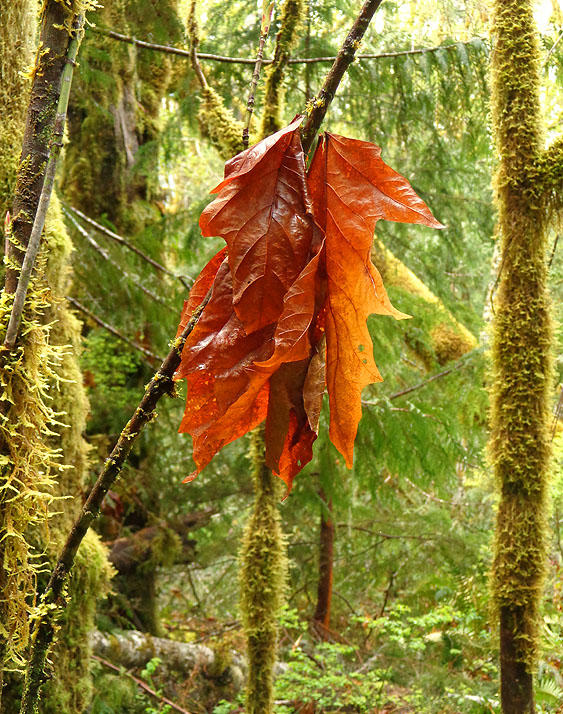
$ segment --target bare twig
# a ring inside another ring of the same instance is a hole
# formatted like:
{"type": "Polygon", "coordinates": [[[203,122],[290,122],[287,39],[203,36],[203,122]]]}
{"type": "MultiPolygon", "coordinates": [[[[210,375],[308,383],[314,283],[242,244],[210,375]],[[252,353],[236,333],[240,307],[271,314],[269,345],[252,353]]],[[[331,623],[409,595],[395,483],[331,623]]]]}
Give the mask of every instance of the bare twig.
{"type": "Polygon", "coordinates": [[[144,286],[142,282],[126,271],[123,267],[113,260],[109,253],[101,246],[97,242],[78,222],[74,216],[63,206],[63,212],[76,229],[101,257],[108,262],[128,280],[140,290],[153,300],[164,306],[170,310],[177,311],[168,303],[149,289],[144,286]]]}
{"type": "Polygon", "coordinates": [[[311,149],[313,142],[338,87],[348,67],[353,61],[360,43],[375,12],[383,0],[366,0],[354,24],[348,34],[328,74],[320,91],[310,104],[310,112],[307,120],[301,132],[302,143],[305,154],[311,149]]]}
{"type": "Polygon", "coordinates": [[[132,347],[143,354],[149,361],[151,363],[162,361],[163,358],[144,347],[130,338],[124,335],[108,323],[105,322],[78,301],[71,297],[65,298],[77,309],[101,327],[132,347]]]}
{"type": "MultiPolygon", "coordinates": [[[[471,357],[483,350],[483,347],[477,347],[465,355],[455,364],[451,367],[436,374],[416,384],[394,393],[384,399],[391,401],[411,393],[425,386],[466,366],[471,357]]],[[[367,406],[376,406],[382,403],[383,400],[379,400],[374,402],[370,401],[362,401],[362,405],[367,406]]]]}
{"type": "Polygon", "coordinates": [[[558,244],[560,236],[560,234],[557,234],[554,240],[554,241],[552,249],[548,263],[548,271],[551,267],[554,259],[558,244]]]}
{"type": "Polygon", "coordinates": [[[49,154],[43,184],[33,222],[33,226],[27,247],[14,297],[11,313],[4,341],[4,347],[8,350],[13,349],[17,338],[22,316],[26,294],[39,250],[41,237],[54,185],[57,162],[61,151],[68,104],[74,68],[82,37],[85,18],[83,13],[75,16],[73,24],[72,37],[69,45],[65,64],[62,73],[61,89],[58,102],[49,154]]]}
{"type": "Polygon", "coordinates": [[[249,95],[247,103],[245,124],[242,137],[244,149],[248,148],[249,142],[249,130],[255,102],[255,93],[259,78],[263,59],[263,50],[269,31],[274,8],[274,2],[270,2],[268,6],[264,10],[262,17],[259,45],[253,73],[251,83],[249,95]]]}
{"type": "Polygon", "coordinates": [[[164,266],[159,263],[125,238],[117,234],[101,224],[92,219],[76,208],[63,202],[63,207],[75,214],[86,223],[124,247],[133,252],[144,260],[157,270],[180,281],[185,288],[191,288],[190,281],[184,276],[177,275],[164,266]]]}
{"type": "Polygon", "coordinates": [[[127,677],[133,681],[141,688],[149,694],[160,701],[167,704],[175,710],[183,714],[192,714],[185,709],[179,706],[166,697],[160,694],[147,685],[144,681],[136,677],[126,670],[117,666],[105,659],[93,654],[90,654],[92,659],[102,664],[106,667],[115,671],[127,677]]]}
{"type": "MultiPolygon", "coordinates": [[[[137,38],[103,28],[93,27],[90,31],[106,35],[113,39],[134,45],[144,49],[161,52],[191,59],[192,51],[187,49],[171,46],[152,43],[137,39],[137,38]]],[[[458,43],[425,48],[418,48],[393,52],[373,53],[362,53],[356,55],[356,59],[361,60],[393,58],[404,56],[410,56],[455,49],[459,46],[473,45],[476,40],[485,42],[486,38],[477,37],[467,41],[458,43]]],[[[197,59],[230,64],[254,65],[256,61],[254,58],[240,58],[209,53],[197,52],[197,59]]],[[[317,57],[297,57],[288,59],[288,64],[301,64],[330,63],[336,60],[337,56],[321,56],[317,57]]],[[[274,62],[274,58],[263,58],[262,65],[268,65],[274,62]]]]}

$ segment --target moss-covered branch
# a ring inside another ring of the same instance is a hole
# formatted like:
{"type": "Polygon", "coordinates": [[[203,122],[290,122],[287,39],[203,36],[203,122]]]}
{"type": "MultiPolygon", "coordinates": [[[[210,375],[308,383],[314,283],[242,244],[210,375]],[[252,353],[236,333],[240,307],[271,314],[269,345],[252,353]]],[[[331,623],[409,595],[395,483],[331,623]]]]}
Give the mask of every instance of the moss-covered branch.
{"type": "Polygon", "coordinates": [[[22,264],[4,341],[4,348],[11,350],[15,345],[21,321],[24,303],[32,273],[39,250],[40,242],[54,185],[57,163],[62,148],[66,117],[74,68],[82,36],[84,21],[84,14],[78,14],[73,17],[71,36],[60,80],[61,89],[57,105],[55,118],[52,130],[52,137],[49,144],[48,157],[43,182],[22,264]]]}
{"type": "Polygon", "coordinates": [[[24,696],[22,701],[21,714],[35,714],[40,688],[46,678],[45,669],[46,657],[56,631],[57,621],[66,604],[65,585],[79,547],[93,521],[98,515],[103,498],[118,476],[122,467],[142,429],[155,415],[156,405],[162,396],[173,393],[174,387],[173,376],[180,363],[180,357],[185,341],[195,326],[200,314],[208,299],[206,298],[191,319],[181,335],[175,341],[169,353],[159,369],[146,388],[144,396],[131,419],[123,430],[101,472],[68,536],[39,605],[34,630],[34,641],[26,673],[24,696]]]}
{"type": "Polygon", "coordinates": [[[276,36],[276,42],[274,57],[265,74],[264,102],[259,137],[263,138],[279,130],[282,126],[283,96],[283,80],[290,53],[296,43],[298,30],[303,20],[304,8],[304,0],[285,0],[281,9],[280,28],[276,36]]]}
{"type": "Polygon", "coordinates": [[[223,158],[227,160],[243,150],[243,123],[235,119],[231,111],[225,107],[223,100],[209,85],[198,60],[197,49],[199,42],[199,29],[196,14],[196,0],[192,0],[188,17],[188,34],[190,41],[190,55],[191,63],[201,88],[202,102],[198,115],[198,119],[203,136],[207,136],[223,158]]]}

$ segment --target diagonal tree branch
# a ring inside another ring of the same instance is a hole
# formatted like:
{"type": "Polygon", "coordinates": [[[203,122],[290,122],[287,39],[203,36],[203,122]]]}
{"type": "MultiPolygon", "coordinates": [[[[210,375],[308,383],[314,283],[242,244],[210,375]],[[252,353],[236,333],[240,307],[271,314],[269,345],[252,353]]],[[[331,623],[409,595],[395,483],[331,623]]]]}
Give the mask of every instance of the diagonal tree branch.
{"type": "MultiPolygon", "coordinates": [[[[206,296],[194,313],[180,336],[174,340],[171,350],[146,388],[145,393],[134,414],[121,433],[115,446],[107,459],[84,505],[67,538],[38,607],[34,630],[33,643],[26,672],[24,691],[20,714],[36,714],[40,688],[46,678],[45,667],[48,652],[54,637],[57,621],[66,605],[65,585],[80,544],[99,512],[103,498],[118,476],[138,436],[147,423],[154,418],[157,403],[166,394],[173,396],[175,392],[173,376],[180,364],[181,356],[186,340],[195,327],[211,295],[210,289],[206,296]]],[[[367,0],[345,41],[321,91],[325,90],[326,104],[323,113],[307,123],[308,151],[313,141],[336,90],[354,56],[355,50],[381,0],[367,0]]]]}
{"type": "Polygon", "coordinates": [[[88,243],[103,259],[109,263],[128,280],[151,299],[176,313],[175,309],[158,295],[143,285],[141,281],[129,273],[111,257],[107,250],[100,246],[97,242],[78,222],[63,206],[63,212],[76,229],[88,243]]]}
{"type": "Polygon", "coordinates": [[[151,351],[122,333],[108,323],[105,322],[77,300],[71,297],[66,297],[68,302],[98,325],[119,339],[143,354],[149,361],[151,365],[164,359],[160,356],[151,351]]]}
{"type": "Polygon", "coordinates": [[[366,0],[353,26],[347,36],[331,68],[320,91],[310,104],[310,112],[307,120],[301,132],[302,143],[305,154],[310,150],[330,104],[334,98],[337,89],[347,69],[354,59],[356,52],[374,14],[383,0],[366,0]]]}
{"type": "Polygon", "coordinates": [[[67,216],[69,211],[76,215],[83,221],[122,246],[133,252],[148,263],[155,269],[163,273],[180,281],[184,287],[189,289],[193,281],[185,276],[177,275],[170,270],[153,259],[132,243],[86,215],[82,212],[74,207],[62,202],[62,204],[67,216]]]}

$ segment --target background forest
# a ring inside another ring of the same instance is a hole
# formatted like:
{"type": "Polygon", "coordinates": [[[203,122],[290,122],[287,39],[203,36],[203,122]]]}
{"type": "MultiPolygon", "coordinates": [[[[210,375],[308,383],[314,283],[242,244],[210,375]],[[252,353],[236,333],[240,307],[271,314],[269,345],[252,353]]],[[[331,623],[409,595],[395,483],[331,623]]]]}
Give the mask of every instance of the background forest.
{"type": "MultiPolygon", "coordinates": [[[[368,321],[383,382],[366,388],[352,471],[328,440],[326,398],[313,460],[297,477],[291,495],[278,506],[289,559],[286,598],[281,617],[274,698],[276,713],[364,712],[471,713],[499,712],[497,634],[491,622],[489,583],[497,496],[487,451],[490,372],[489,346],[499,263],[491,182],[496,160],[491,137],[488,10],[474,0],[404,1],[381,4],[329,110],[323,129],[381,145],[383,160],[408,179],[445,227],[444,231],[380,221],[372,254],[394,305],[414,318],[400,322],[374,315],[368,321]]],[[[222,176],[224,161],[242,148],[240,141],[259,35],[262,4],[243,0],[199,0],[196,7],[181,0],[109,0],[90,13],[71,89],[66,136],[40,258],[48,293],[37,289],[37,323],[26,323],[31,335],[51,328],[48,377],[41,377],[41,337],[31,372],[39,387],[22,382],[20,394],[40,394],[46,410],[21,414],[32,426],[57,414],[58,434],[48,436],[56,458],[26,437],[14,451],[22,483],[31,467],[57,482],[47,487],[58,497],[36,508],[52,513],[47,525],[37,513],[24,529],[38,560],[53,560],[74,516],[176,333],[183,302],[199,271],[224,243],[201,236],[197,220],[222,176]],[[195,45],[199,54],[199,70],[189,56],[195,45]],[[184,50],[173,55],[156,44],[184,50]]],[[[74,596],[64,616],[40,706],[41,713],[100,714],[179,712],[224,714],[244,711],[245,654],[239,605],[239,550],[254,498],[247,436],[227,446],[192,484],[181,483],[193,470],[190,438],[177,432],[184,408],[185,385],[178,382],[178,399],[161,399],[156,418],[140,436],[121,475],[104,500],[101,514],[80,550],[69,590],[74,596]]],[[[284,46],[293,59],[283,68],[277,96],[265,96],[265,81],[277,65],[264,65],[250,130],[251,143],[289,122],[317,93],[331,61],[304,61],[335,56],[360,4],[344,0],[277,2],[264,55],[273,58],[282,19],[298,18],[284,46]]],[[[536,682],[537,712],[563,712],[563,448],[560,424],[563,361],[556,359],[549,562],[543,605],[542,646],[536,682]]],[[[29,68],[36,45],[36,2],[0,0],[2,103],[8,117],[0,137],[0,210],[11,206],[16,154],[21,144],[29,68]]],[[[562,132],[563,12],[559,0],[546,0],[535,7],[541,43],[544,120],[548,138],[562,132]]],[[[563,263],[556,230],[549,233],[549,284],[558,326],[563,321],[563,263]]],[[[15,713],[23,684],[17,671],[5,674],[3,708],[15,713]]],[[[13,603],[22,648],[9,654],[18,666],[26,640],[13,603]]],[[[46,584],[46,568],[38,565],[32,577],[46,584]]],[[[554,351],[560,356],[562,331],[557,326],[554,351]]]]}

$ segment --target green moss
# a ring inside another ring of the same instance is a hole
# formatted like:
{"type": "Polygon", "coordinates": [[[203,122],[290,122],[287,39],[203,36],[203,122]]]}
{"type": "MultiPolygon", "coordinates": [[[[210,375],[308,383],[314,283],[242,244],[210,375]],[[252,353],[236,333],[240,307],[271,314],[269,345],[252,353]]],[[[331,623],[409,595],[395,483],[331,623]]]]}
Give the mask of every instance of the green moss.
{"type": "Polygon", "coordinates": [[[395,288],[408,295],[410,299],[415,298],[417,307],[408,308],[416,318],[410,323],[403,326],[406,342],[427,369],[433,368],[435,363],[442,365],[449,361],[458,359],[477,346],[477,340],[467,328],[454,318],[437,296],[433,294],[425,284],[399,260],[376,237],[372,253],[373,260],[378,269],[387,288],[395,288]]]}
{"type": "Polygon", "coordinates": [[[243,126],[242,122],[235,120],[233,115],[225,106],[221,97],[211,87],[202,88],[202,101],[198,116],[198,120],[202,136],[208,137],[223,159],[228,160],[244,149],[242,138],[243,126]]]}
{"type": "Polygon", "coordinates": [[[2,19],[0,26],[0,75],[2,82],[0,89],[0,104],[2,108],[2,121],[0,125],[0,186],[0,216],[2,221],[6,212],[10,207],[15,185],[16,170],[22,144],[25,115],[30,84],[22,72],[22,63],[31,62],[33,35],[29,30],[34,21],[32,4],[24,2],[15,3],[11,0],[0,0],[0,15],[2,19]],[[15,61],[16,52],[23,62],[15,61]]]}
{"type": "Polygon", "coordinates": [[[502,256],[499,287],[495,307],[495,318],[492,350],[493,374],[490,451],[501,497],[497,514],[493,564],[491,580],[495,604],[504,614],[504,620],[514,623],[512,634],[517,660],[531,672],[537,661],[539,609],[547,555],[548,484],[550,467],[549,402],[552,391],[552,327],[546,283],[546,245],[548,205],[542,198],[543,187],[539,177],[542,136],[539,96],[539,73],[540,59],[531,3],[514,0],[496,2],[493,23],[495,37],[492,61],[492,109],[495,138],[500,164],[495,179],[495,188],[502,256]]]}
{"type": "Polygon", "coordinates": [[[265,75],[264,105],[259,134],[261,139],[279,130],[283,125],[283,103],[284,95],[283,80],[288,59],[291,51],[296,43],[300,27],[303,20],[305,5],[304,0],[285,0],[281,9],[280,29],[276,37],[276,45],[273,63],[266,68],[265,75]]]}
{"type": "Polygon", "coordinates": [[[285,593],[287,565],[285,551],[285,544],[281,529],[278,505],[280,482],[265,465],[265,458],[263,434],[259,428],[252,433],[251,459],[254,469],[255,502],[253,512],[244,532],[240,557],[240,607],[247,643],[248,673],[245,711],[249,714],[268,714],[272,711],[273,697],[273,667],[276,659],[278,620],[285,593]]]}

